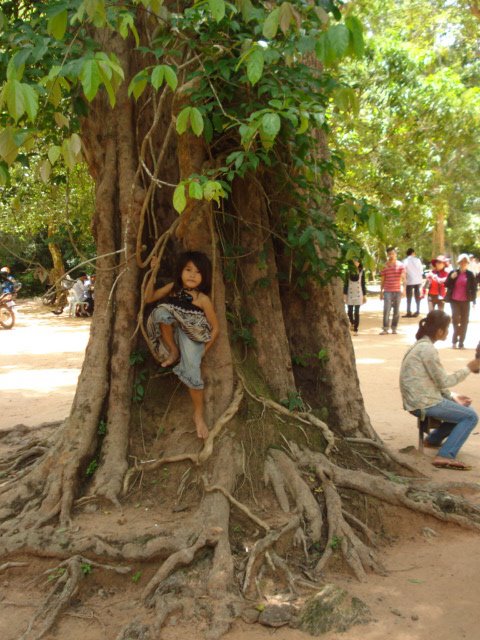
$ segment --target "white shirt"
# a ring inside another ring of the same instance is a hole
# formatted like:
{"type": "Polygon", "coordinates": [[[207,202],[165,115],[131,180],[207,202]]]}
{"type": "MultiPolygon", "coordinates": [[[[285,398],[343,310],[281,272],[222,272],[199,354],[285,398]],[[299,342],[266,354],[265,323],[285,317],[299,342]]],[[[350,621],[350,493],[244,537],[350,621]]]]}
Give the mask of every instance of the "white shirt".
{"type": "Polygon", "coordinates": [[[406,285],[418,285],[422,283],[423,279],[423,266],[421,261],[417,256],[410,255],[403,261],[406,271],[406,285]]]}

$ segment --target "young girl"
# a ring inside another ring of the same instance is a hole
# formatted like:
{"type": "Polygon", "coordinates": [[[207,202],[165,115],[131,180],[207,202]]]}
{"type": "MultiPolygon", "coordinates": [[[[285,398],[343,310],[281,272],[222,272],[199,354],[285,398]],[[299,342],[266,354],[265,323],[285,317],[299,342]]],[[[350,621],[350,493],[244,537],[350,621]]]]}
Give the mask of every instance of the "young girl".
{"type": "MultiPolygon", "coordinates": [[[[180,255],[176,266],[175,281],[156,290],[153,275],[145,288],[145,302],[150,303],[162,300],[154,309],[147,322],[147,331],[154,345],[162,367],[174,366],[173,371],[188,388],[194,407],[193,417],[198,437],[204,439],[208,437],[208,428],[205,422],[203,413],[204,407],[203,391],[204,387],[200,367],[203,356],[211,347],[218,334],[218,320],[211,301],[208,295],[211,289],[212,273],[211,263],[204,253],[192,251],[180,255]]],[[[152,269],[157,263],[157,258],[153,257],[151,263],[152,269]]]]}
{"type": "Polygon", "coordinates": [[[345,278],[344,287],[344,300],[348,308],[348,315],[350,323],[350,327],[354,336],[358,335],[360,305],[366,303],[366,292],[365,275],[362,264],[358,259],[353,259],[349,272],[345,278]]]}

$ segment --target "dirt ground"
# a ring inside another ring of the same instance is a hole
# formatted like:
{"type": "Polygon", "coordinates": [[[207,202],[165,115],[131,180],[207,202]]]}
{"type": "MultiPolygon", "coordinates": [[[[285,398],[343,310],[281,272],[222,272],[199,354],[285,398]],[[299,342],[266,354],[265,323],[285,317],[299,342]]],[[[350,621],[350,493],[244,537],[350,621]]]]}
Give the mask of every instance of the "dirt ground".
{"type": "MultiPolygon", "coordinates": [[[[389,575],[385,577],[370,575],[366,583],[332,576],[332,580],[366,602],[372,611],[375,621],[341,634],[328,633],[322,637],[326,640],[382,640],[387,637],[397,640],[447,640],[458,639],[475,640],[479,637],[477,600],[480,587],[479,535],[419,517],[410,517],[390,523],[398,540],[380,551],[389,575]]],[[[31,302],[21,302],[18,309],[18,323],[12,331],[0,331],[0,430],[19,424],[35,427],[44,422],[60,420],[68,414],[88,337],[89,320],[56,317],[31,302]]],[[[417,324],[415,319],[402,319],[398,335],[380,336],[381,304],[372,296],[362,309],[360,335],[353,338],[361,387],[372,423],[387,445],[396,451],[416,444],[415,420],[402,410],[398,384],[399,365],[407,346],[413,342],[417,324]]],[[[54,633],[44,637],[74,640],[114,640],[120,620],[128,621],[134,595],[129,594],[133,585],[112,577],[110,585],[92,583],[91,596],[66,614],[54,633]]],[[[38,593],[25,591],[26,578],[33,578],[40,565],[7,569],[0,574],[0,639],[18,640],[39,600],[38,593]]],[[[474,467],[470,472],[454,472],[434,469],[429,462],[433,454],[428,450],[421,456],[415,449],[405,454],[419,470],[437,480],[480,482],[480,429],[476,429],[462,450],[460,458],[474,467]]],[[[450,372],[464,365],[473,355],[473,350],[479,338],[480,309],[473,309],[464,352],[451,350],[447,341],[439,346],[444,365],[450,372]]],[[[283,628],[275,631],[256,625],[238,623],[227,636],[227,640],[301,640],[310,637],[301,632],[283,628]]],[[[470,375],[457,389],[471,396],[475,407],[480,410],[480,376],[470,375]]],[[[180,640],[187,633],[195,640],[195,630],[183,629],[180,621],[162,633],[163,640],[180,640]]],[[[41,569],[52,567],[52,562],[45,561],[41,569]]]]}

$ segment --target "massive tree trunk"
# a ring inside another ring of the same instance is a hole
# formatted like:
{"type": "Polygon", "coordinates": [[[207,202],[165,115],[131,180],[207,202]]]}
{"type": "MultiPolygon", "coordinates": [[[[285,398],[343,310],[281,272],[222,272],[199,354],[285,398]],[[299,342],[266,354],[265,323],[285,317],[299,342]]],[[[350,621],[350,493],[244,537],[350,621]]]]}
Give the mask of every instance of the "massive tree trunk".
{"type": "MultiPolygon", "coordinates": [[[[295,273],[285,279],[281,213],[268,197],[272,174],[246,175],[234,182],[232,195],[219,206],[191,199],[179,221],[171,205],[172,186],[221,162],[210,153],[201,138],[189,133],[175,136],[173,125],[191,87],[186,79],[173,100],[166,88],[160,95],[149,93],[135,104],[122,84],[113,111],[102,94],[94,100],[82,127],[85,156],[96,184],[95,234],[98,250],[96,297],[90,338],[71,413],[53,441],[26,445],[20,457],[26,466],[5,459],[2,464],[8,475],[0,488],[1,554],[29,549],[64,558],[70,554],[158,562],[159,568],[143,591],[143,602],[156,607],[155,631],[168,619],[168,613],[188,602],[200,614],[200,599],[209,599],[214,613],[209,637],[221,636],[262,574],[293,588],[315,587],[337,543],[347,566],[361,580],[369,569],[382,570],[371,547],[373,533],[362,521],[365,497],[478,528],[479,516],[458,499],[454,510],[444,511],[425,486],[393,483],[382,468],[372,476],[351,449],[365,447],[379,457],[375,464],[401,473],[401,463],[383,447],[371,428],[362,400],[340,289],[335,279],[323,285],[313,278],[300,288],[295,273]],[[220,338],[204,361],[209,438],[202,444],[193,432],[188,393],[149,356],[145,345],[143,291],[151,253],[162,257],[161,273],[169,278],[175,255],[185,248],[205,251],[214,262],[214,303],[220,322],[220,338]],[[112,531],[108,538],[80,534],[71,519],[82,522],[84,502],[105,499],[126,509],[134,503],[136,488],[146,475],[163,480],[155,509],[162,531],[145,539],[112,531]],[[194,587],[185,587],[178,570],[195,562],[203,556],[194,587]],[[232,518],[241,521],[246,542],[236,545],[232,518]],[[362,497],[358,507],[342,500],[346,492],[362,497]],[[141,406],[134,405],[131,394],[142,386],[141,406]],[[305,551],[301,558],[287,552],[299,543],[305,551]],[[307,565],[311,582],[300,576],[307,565]]],[[[116,53],[129,80],[137,71],[128,40],[104,34],[103,45],[116,53]]],[[[323,176],[324,208],[331,213],[331,181],[323,176]]],[[[278,183],[274,186],[290,203],[297,195],[278,183]]],[[[66,565],[70,576],[78,575],[78,557],[66,565]]],[[[65,587],[63,604],[73,593],[65,587]]],[[[52,625],[59,608],[48,618],[52,625]]]]}

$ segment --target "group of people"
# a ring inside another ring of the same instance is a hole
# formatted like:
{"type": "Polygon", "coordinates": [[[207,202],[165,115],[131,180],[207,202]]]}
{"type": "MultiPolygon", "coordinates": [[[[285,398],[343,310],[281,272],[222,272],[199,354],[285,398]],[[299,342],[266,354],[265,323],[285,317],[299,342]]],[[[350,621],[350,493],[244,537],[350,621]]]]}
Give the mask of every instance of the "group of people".
{"type": "MultiPolygon", "coordinates": [[[[431,462],[436,468],[468,471],[470,467],[457,459],[457,454],[478,422],[478,415],[471,406],[471,397],[450,392],[449,388],[461,382],[471,373],[480,373],[480,342],[474,359],[468,361],[465,366],[451,374],[446,372],[440,361],[435,342],[447,339],[451,322],[453,326],[452,348],[463,349],[467,330],[471,303],[475,303],[480,274],[477,259],[462,252],[456,260],[456,267],[452,267],[448,258],[440,254],[431,261],[432,269],[425,274],[423,265],[413,248],[408,249],[406,259],[402,262],[397,259],[397,253],[395,247],[387,247],[387,263],[380,273],[381,279],[380,296],[383,301],[383,323],[381,335],[396,334],[400,316],[400,304],[403,297],[407,300],[406,318],[419,317],[421,300],[427,296],[429,314],[420,320],[415,343],[405,354],[400,371],[400,388],[405,409],[422,420],[433,418],[437,420],[438,427],[430,431],[424,443],[425,447],[439,450],[431,462]],[[446,301],[451,305],[452,318],[444,310],[446,301]],[[412,311],[413,299],[416,307],[412,311]]],[[[366,301],[365,272],[360,261],[354,260],[344,282],[344,297],[353,336],[358,334],[360,306],[366,301]]]]}
{"type": "MultiPolygon", "coordinates": [[[[380,273],[380,297],[383,301],[383,323],[380,335],[396,334],[400,318],[400,306],[402,298],[406,297],[407,309],[404,318],[411,318],[420,316],[420,303],[423,298],[427,297],[429,311],[436,309],[443,310],[447,301],[451,306],[453,331],[452,346],[463,350],[467,331],[471,303],[475,303],[477,290],[480,278],[480,269],[476,258],[463,253],[458,256],[456,269],[452,267],[448,258],[440,254],[430,262],[432,267],[426,274],[423,265],[413,248],[408,248],[405,261],[398,260],[395,247],[387,247],[387,261],[380,273]],[[415,310],[412,311],[412,301],[415,301],[415,310]]],[[[365,272],[360,261],[354,259],[344,282],[344,298],[353,335],[357,335],[360,321],[360,307],[366,300],[365,272]]]]}

